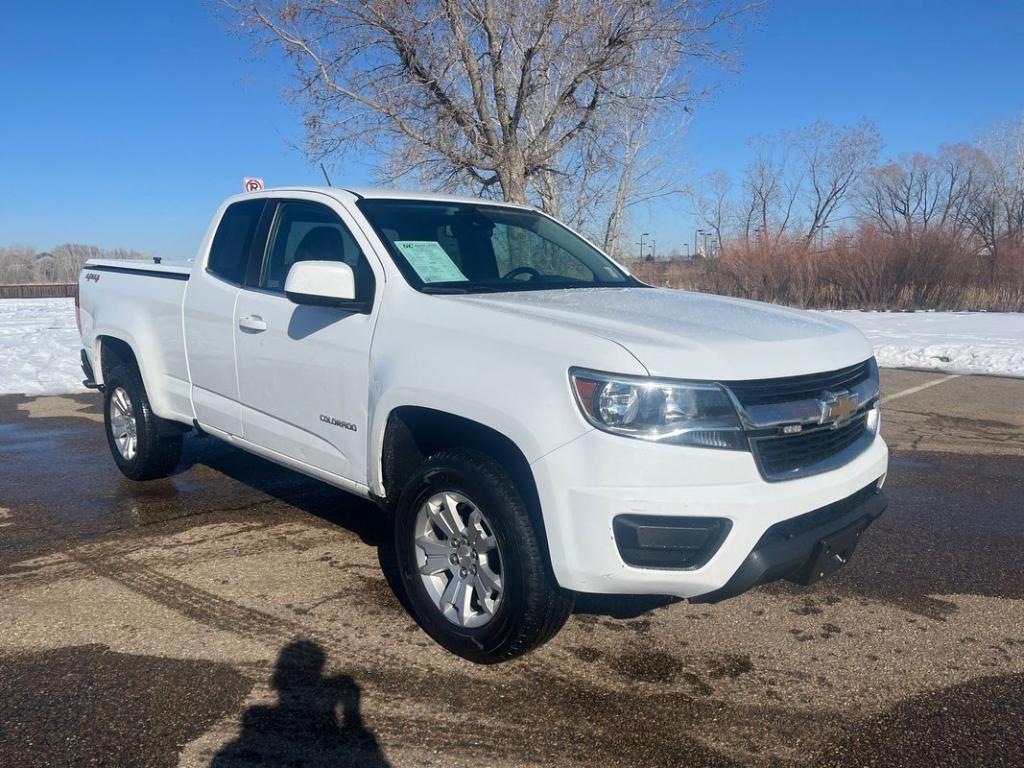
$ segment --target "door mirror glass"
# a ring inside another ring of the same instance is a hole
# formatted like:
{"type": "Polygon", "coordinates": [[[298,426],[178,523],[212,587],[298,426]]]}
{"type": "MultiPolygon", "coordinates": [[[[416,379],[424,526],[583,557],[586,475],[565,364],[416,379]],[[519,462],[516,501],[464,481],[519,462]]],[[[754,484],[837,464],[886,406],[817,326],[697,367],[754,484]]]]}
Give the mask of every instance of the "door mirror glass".
{"type": "Polygon", "coordinates": [[[301,261],[293,264],[288,272],[285,284],[285,294],[293,303],[313,305],[347,307],[355,311],[364,311],[357,306],[354,274],[352,268],[344,262],[332,261],[301,261]]]}

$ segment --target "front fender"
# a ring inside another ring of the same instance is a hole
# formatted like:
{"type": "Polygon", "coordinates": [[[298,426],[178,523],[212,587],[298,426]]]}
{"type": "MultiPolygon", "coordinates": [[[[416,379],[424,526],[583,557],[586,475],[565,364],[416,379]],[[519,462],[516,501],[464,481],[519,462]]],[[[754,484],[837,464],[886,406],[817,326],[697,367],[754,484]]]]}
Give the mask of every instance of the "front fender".
{"type": "Polygon", "coordinates": [[[369,487],[379,496],[385,496],[383,480],[382,460],[385,436],[388,420],[395,410],[402,407],[420,407],[463,418],[489,428],[508,438],[520,451],[529,464],[560,445],[588,431],[588,425],[580,420],[571,419],[568,437],[558,439],[540,433],[523,419],[507,411],[484,404],[473,398],[448,391],[407,387],[391,389],[378,400],[372,414],[369,455],[375,459],[369,463],[369,487]]]}

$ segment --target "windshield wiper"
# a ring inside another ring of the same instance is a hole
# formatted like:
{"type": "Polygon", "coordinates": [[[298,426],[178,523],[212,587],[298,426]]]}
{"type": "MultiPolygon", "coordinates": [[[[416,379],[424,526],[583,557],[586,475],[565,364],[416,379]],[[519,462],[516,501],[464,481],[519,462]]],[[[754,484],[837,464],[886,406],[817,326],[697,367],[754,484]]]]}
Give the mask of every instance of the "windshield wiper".
{"type": "Polygon", "coordinates": [[[501,292],[509,289],[501,286],[472,284],[468,285],[447,285],[427,284],[420,289],[422,293],[441,295],[488,293],[501,292]]]}
{"type": "Polygon", "coordinates": [[[547,279],[530,281],[510,281],[498,284],[427,284],[420,288],[421,293],[436,295],[454,295],[520,292],[585,288],[601,288],[612,287],[617,288],[634,287],[640,284],[635,282],[593,282],[583,281],[571,278],[553,279],[546,275],[547,279]]]}
{"type": "Polygon", "coordinates": [[[420,289],[423,294],[442,295],[464,294],[472,292],[470,288],[462,286],[453,286],[431,285],[425,285],[420,289]]]}

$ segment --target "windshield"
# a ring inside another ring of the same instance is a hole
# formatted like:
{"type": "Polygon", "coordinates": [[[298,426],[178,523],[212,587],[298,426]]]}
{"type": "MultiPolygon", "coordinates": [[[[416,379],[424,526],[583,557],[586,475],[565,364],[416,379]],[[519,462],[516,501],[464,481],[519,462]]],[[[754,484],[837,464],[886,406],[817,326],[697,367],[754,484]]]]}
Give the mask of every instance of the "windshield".
{"type": "Polygon", "coordinates": [[[385,244],[405,277],[414,288],[427,293],[469,293],[637,285],[624,271],[596,249],[558,223],[536,212],[483,204],[409,200],[367,199],[358,201],[358,206],[385,244]]]}

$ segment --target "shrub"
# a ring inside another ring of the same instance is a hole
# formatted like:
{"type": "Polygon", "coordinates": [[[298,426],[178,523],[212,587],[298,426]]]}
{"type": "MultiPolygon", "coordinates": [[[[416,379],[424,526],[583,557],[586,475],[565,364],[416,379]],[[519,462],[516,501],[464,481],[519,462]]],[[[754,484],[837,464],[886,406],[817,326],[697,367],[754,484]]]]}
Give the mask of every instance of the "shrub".
{"type": "Polygon", "coordinates": [[[1010,243],[1001,244],[994,256],[944,228],[892,236],[867,225],[850,234],[835,237],[824,249],[801,238],[727,241],[716,258],[633,263],[629,267],[639,279],[654,285],[718,293],[799,307],[910,310],[954,310],[1024,311],[1024,247],[1010,243]]]}

